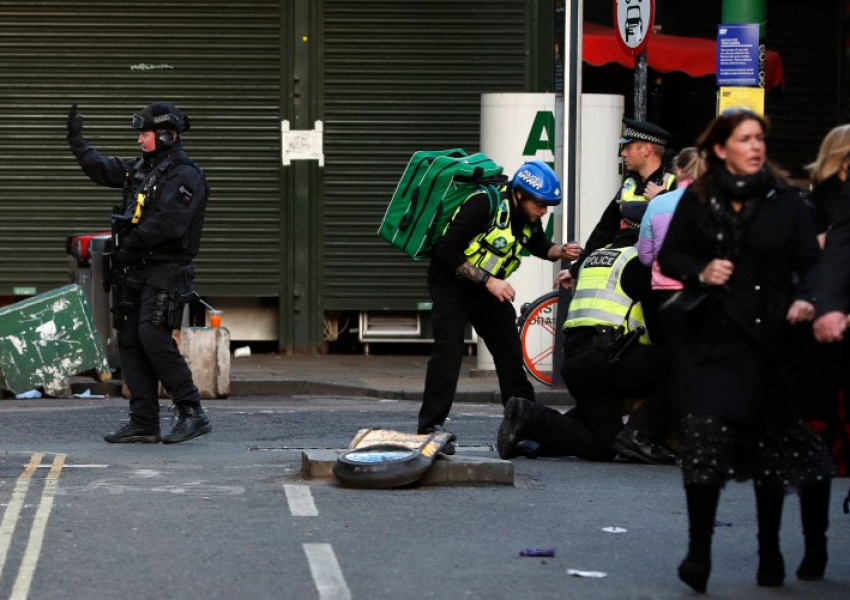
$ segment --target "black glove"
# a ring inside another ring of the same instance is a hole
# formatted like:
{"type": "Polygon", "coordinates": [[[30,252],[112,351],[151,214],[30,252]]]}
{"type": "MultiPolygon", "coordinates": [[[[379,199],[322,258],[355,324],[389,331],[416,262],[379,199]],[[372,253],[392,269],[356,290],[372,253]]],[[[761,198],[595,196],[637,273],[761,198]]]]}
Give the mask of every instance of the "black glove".
{"type": "Polygon", "coordinates": [[[70,109],[67,122],[68,138],[73,138],[82,135],[84,121],[84,117],[77,112],[77,104],[73,103],[70,109]]]}
{"type": "Polygon", "coordinates": [[[114,259],[117,265],[122,268],[130,265],[136,262],[135,253],[141,246],[139,236],[137,232],[133,231],[122,241],[117,253],[115,254],[114,259]]]}

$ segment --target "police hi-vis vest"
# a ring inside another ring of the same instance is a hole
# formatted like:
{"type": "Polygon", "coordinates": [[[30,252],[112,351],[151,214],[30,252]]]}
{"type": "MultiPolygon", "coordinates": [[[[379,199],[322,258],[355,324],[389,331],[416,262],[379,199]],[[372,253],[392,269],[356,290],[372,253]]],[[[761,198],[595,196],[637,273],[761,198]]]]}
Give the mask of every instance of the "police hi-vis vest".
{"type": "MultiPolygon", "coordinates": [[[[624,182],[617,202],[622,208],[622,204],[630,202],[647,202],[648,200],[645,196],[637,194],[638,183],[633,176],[628,176],[624,182]]],[[[674,184],[675,180],[675,175],[670,173],[663,173],[662,184],[665,190],[669,191],[674,184]]],[[[639,227],[640,223],[630,223],[632,226],[639,227]]]]}
{"type": "Polygon", "coordinates": [[[521,259],[519,255],[527,244],[532,234],[532,230],[530,224],[525,225],[519,238],[513,234],[511,223],[511,215],[512,203],[509,195],[504,187],[500,191],[500,200],[492,224],[487,231],[475,237],[465,251],[470,263],[497,278],[504,279],[514,272],[521,265],[521,259]]]}
{"type": "MultiPolygon", "coordinates": [[[[637,247],[631,246],[624,248],[602,248],[591,253],[580,268],[576,286],[570,302],[564,329],[586,326],[604,326],[623,327],[626,333],[634,330],[639,326],[646,327],[643,311],[640,302],[635,303],[622,289],[621,280],[624,269],[629,262],[637,257],[637,247]]],[[[638,340],[643,344],[651,344],[649,338],[645,332],[638,340]]]]}

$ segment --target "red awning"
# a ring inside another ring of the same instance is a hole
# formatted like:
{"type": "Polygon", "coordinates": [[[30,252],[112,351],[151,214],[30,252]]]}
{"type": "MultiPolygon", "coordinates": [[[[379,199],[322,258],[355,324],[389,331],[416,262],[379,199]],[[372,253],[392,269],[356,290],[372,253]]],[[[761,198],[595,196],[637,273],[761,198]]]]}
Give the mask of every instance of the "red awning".
{"type": "MultiPolygon", "coordinates": [[[[652,34],[647,47],[647,63],[649,68],[662,73],[677,71],[696,77],[700,77],[714,74],[716,70],[716,41],[711,39],[678,36],[663,34],[652,34]]],[[[600,66],[610,63],[616,63],[629,68],[634,68],[635,58],[625,54],[617,41],[615,29],[596,24],[585,22],[583,36],[583,60],[591,65],[600,66]]],[[[768,89],[782,85],[784,81],[784,73],[780,55],[776,51],[767,50],[765,61],[765,82],[768,89]]]]}

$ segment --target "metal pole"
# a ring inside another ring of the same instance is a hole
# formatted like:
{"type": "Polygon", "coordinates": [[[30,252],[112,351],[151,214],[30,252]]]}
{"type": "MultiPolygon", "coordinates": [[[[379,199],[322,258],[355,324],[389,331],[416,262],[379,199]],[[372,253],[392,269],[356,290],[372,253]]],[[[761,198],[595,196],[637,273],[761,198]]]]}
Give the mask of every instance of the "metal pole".
{"type": "Polygon", "coordinates": [[[638,55],[635,65],[634,72],[634,118],[640,120],[646,120],[647,80],[647,72],[646,49],[638,55]]]}
{"type": "MultiPolygon", "coordinates": [[[[583,18],[583,2],[568,2],[565,12],[564,49],[564,108],[563,169],[565,212],[566,222],[562,232],[564,242],[576,239],[576,221],[578,198],[580,166],[581,81],[583,18]]],[[[563,331],[561,326],[565,320],[571,294],[569,290],[560,286],[558,306],[556,312],[555,339],[553,359],[552,387],[564,389],[565,385],[561,376],[563,331]]],[[[569,261],[563,260],[560,265],[562,269],[569,268],[569,261]]]]}
{"type": "Polygon", "coordinates": [[[766,30],[766,0],[723,0],[722,9],[722,24],[734,24],[755,23],[759,24],[759,87],[765,87],[765,78],[764,65],[766,30]]]}

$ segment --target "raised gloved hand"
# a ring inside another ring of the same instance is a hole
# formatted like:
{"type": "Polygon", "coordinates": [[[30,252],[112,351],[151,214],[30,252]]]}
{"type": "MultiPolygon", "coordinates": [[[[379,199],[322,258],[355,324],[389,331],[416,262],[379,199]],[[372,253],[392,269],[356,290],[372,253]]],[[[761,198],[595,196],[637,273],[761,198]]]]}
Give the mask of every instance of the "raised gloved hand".
{"type": "Polygon", "coordinates": [[[71,107],[68,115],[67,126],[69,139],[75,137],[82,135],[84,121],[84,117],[77,112],[77,105],[75,102],[71,107]]]}

